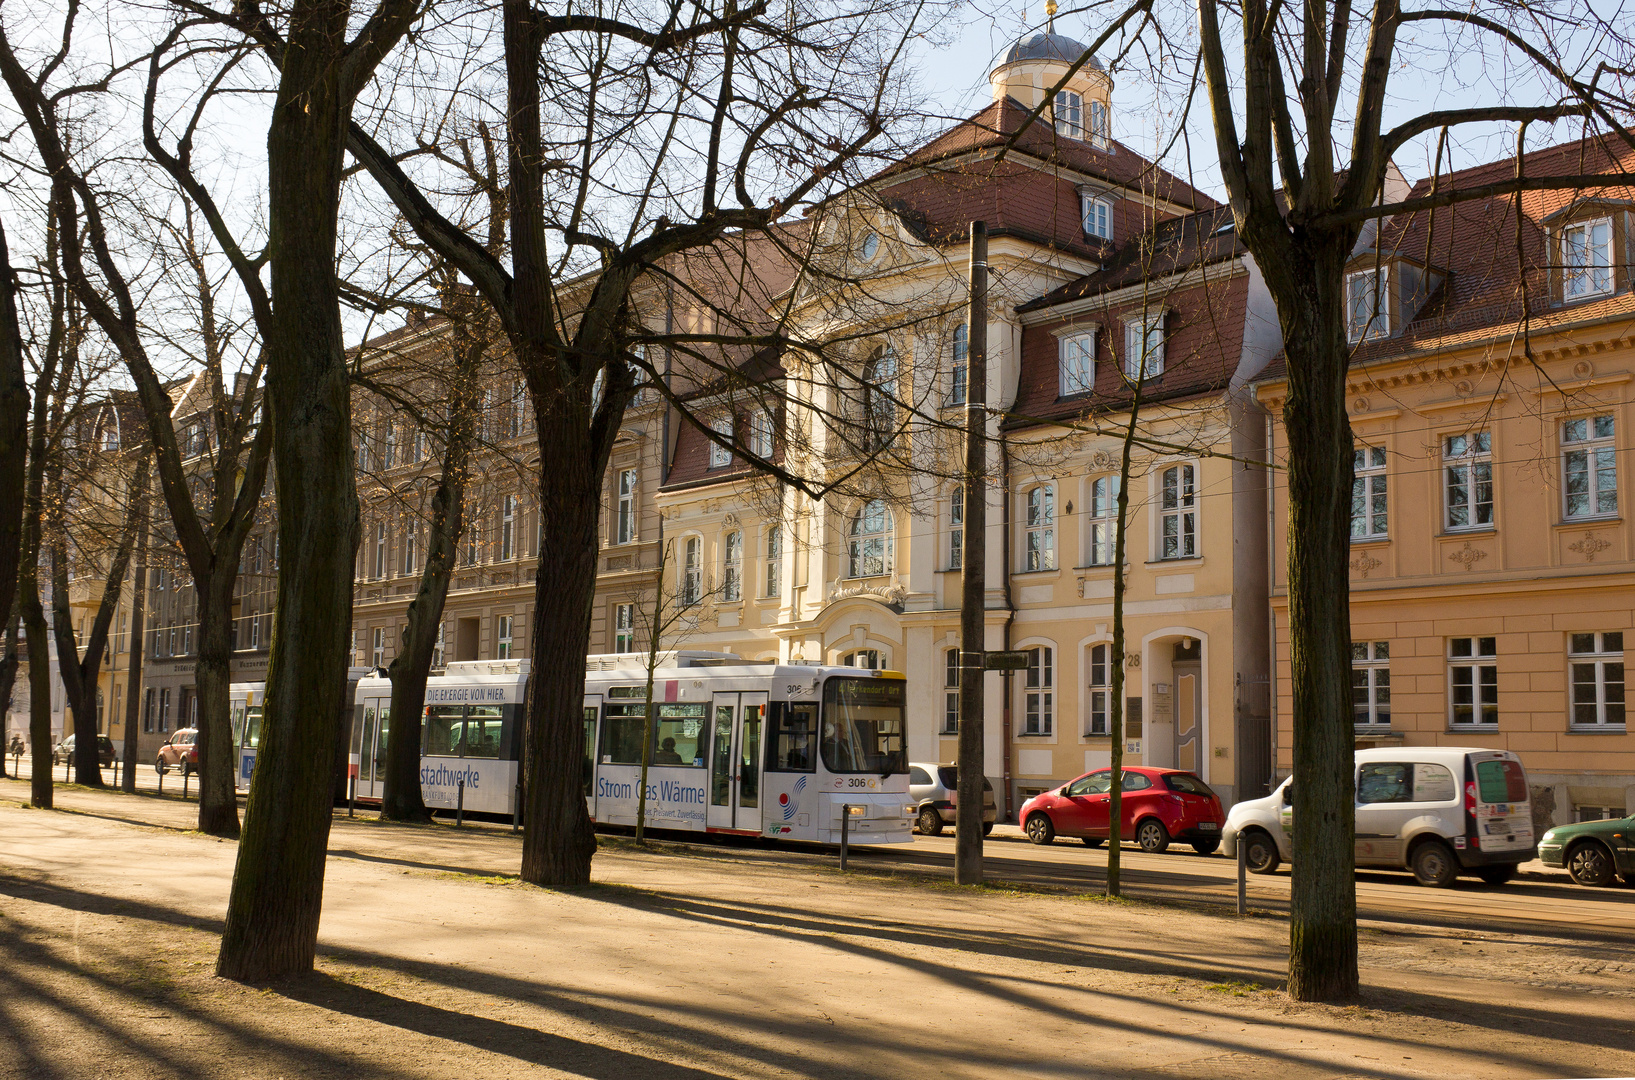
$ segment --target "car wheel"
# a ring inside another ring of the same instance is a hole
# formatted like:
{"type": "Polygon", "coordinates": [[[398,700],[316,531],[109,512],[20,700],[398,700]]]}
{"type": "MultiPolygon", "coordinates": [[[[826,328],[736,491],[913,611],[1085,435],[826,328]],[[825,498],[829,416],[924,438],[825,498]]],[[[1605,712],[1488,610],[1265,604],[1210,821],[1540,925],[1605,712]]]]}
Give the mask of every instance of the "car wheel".
{"type": "Polygon", "coordinates": [[[1612,882],[1614,874],[1614,864],[1606,848],[1594,841],[1586,841],[1579,844],[1569,851],[1566,861],[1570,875],[1577,884],[1595,887],[1606,886],[1612,882]]]}
{"type": "Polygon", "coordinates": [[[1042,845],[1051,843],[1055,836],[1055,831],[1052,821],[1043,813],[1035,813],[1028,818],[1025,824],[1025,831],[1028,839],[1031,843],[1042,845]]]}
{"type": "Polygon", "coordinates": [[[165,761],[161,758],[155,760],[154,767],[157,774],[162,775],[168,773],[168,767],[165,761]]]}
{"type": "Polygon", "coordinates": [[[1147,818],[1138,825],[1136,831],[1136,840],[1141,850],[1150,853],[1164,853],[1170,844],[1170,837],[1163,823],[1155,818],[1147,818]]]}
{"type": "Polygon", "coordinates": [[[1105,838],[1087,837],[1081,837],[1082,841],[1087,847],[1094,848],[1100,848],[1106,843],[1105,838]]]}
{"type": "Polygon", "coordinates": [[[194,767],[191,762],[183,761],[180,767],[182,775],[185,777],[191,776],[194,771],[194,767]]]}
{"type": "Polygon", "coordinates": [[[1202,840],[1194,841],[1190,844],[1198,854],[1206,856],[1214,854],[1220,848],[1220,842],[1217,838],[1208,840],[1202,840]]]}
{"type": "Polygon", "coordinates": [[[1239,842],[1246,845],[1245,861],[1248,871],[1257,874],[1270,874],[1276,871],[1280,863],[1280,854],[1273,838],[1263,831],[1256,830],[1240,838],[1239,842]]]}
{"type": "Polygon", "coordinates": [[[1411,857],[1411,867],[1417,881],[1422,885],[1439,888],[1449,887],[1455,881],[1458,871],[1458,865],[1450,849],[1440,841],[1426,841],[1416,848],[1411,857]]]}
{"type": "Polygon", "coordinates": [[[921,809],[918,816],[918,829],[924,836],[939,836],[943,829],[943,823],[938,812],[933,807],[927,806],[921,809]]]}
{"type": "Polygon", "coordinates": [[[1516,865],[1507,863],[1481,867],[1476,870],[1476,877],[1489,886],[1499,886],[1505,884],[1515,876],[1516,870],[1516,865]]]}
{"type": "Polygon", "coordinates": [[[991,822],[987,822],[982,825],[982,834],[984,837],[991,835],[995,824],[991,822]]]}

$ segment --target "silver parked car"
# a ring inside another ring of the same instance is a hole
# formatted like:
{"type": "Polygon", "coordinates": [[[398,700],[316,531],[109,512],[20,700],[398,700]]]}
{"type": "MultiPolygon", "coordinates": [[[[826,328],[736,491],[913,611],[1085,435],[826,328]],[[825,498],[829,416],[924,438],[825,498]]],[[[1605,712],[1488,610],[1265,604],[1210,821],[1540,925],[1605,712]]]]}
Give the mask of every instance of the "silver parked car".
{"type": "MultiPolygon", "coordinates": [[[[924,835],[939,836],[944,827],[957,825],[957,765],[951,764],[910,763],[910,798],[917,808],[916,827],[924,835]]],[[[983,778],[983,835],[990,835],[997,815],[996,804],[990,782],[983,778]]]]}

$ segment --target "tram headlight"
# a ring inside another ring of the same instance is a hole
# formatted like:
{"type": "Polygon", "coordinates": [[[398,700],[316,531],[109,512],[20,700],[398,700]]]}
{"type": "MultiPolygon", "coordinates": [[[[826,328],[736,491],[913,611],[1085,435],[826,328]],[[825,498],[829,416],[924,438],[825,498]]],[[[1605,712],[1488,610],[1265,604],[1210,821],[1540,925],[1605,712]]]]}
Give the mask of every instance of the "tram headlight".
{"type": "Polygon", "coordinates": [[[903,807],[903,815],[907,818],[912,818],[916,816],[917,808],[914,804],[905,804],[903,807]]]}

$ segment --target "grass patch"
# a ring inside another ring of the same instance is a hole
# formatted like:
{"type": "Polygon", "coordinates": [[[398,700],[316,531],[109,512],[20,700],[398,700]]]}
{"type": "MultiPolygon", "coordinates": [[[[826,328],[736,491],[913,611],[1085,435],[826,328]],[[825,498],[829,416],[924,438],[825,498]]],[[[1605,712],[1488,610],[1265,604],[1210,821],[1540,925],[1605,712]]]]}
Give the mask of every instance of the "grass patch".
{"type": "Polygon", "coordinates": [[[443,880],[456,880],[488,885],[509,886],[524,884],[519,875],[511,874],[497,874],[483,875],[453,871],[444,871],[433,874],[437,878],[443,880]]]}
{"type": "Polygon", "coordinates": [[[1265,992],[1267,988],[1256,982],[1242,981],[1229,981],[1222,983],[1209,985],[1206,989],[1231,996],[1238,997],[1246,997],[1256,993],[1265,992]]]}

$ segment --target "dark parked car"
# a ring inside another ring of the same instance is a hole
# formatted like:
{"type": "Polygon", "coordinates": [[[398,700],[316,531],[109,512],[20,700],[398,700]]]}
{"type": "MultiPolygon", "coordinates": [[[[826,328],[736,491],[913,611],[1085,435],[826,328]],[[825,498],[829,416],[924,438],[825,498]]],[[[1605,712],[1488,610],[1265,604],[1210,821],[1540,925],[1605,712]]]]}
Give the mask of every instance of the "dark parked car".
{"type": "MultiPolygon", "coordinates": [[[[1134,840],[1144,852],[1164,852],[1174,840],[1186,841],[1200,854],[1211,854],[1219,848],[1224,814],[1219,798],[1200,778],[1190,772],[1154,767],[1132,767],[1122,770],[1121,838],[1134,840]]],[[[1087,846],[1101,846],[1110,836],[1110,807],[1111,769],[1101,769],[1025,801],[1019,816],[1028,839],[1035,844],[1048,844],[1058,835],[1080,837],[1087,846]]]]}
{"type": "Polygon", "coordinates": [[[1574,881],[1582,885],[1603,886],[1611,884],[1615,876],[1621,875],[1626,884],[1635,885],[1635,815],[1621,818],[1586,821],[1552,828],[1545,833],[1538,846],[1538,858],[1547,866],[1567,869],[1574,881]]]}
{"type": "Polygon", "coordinates": [[[197,747],[197,728],[183,728],[175,732],[167,743],[161,746],[157,752],[155,764],[156,772],[163,774],[173,767],[180,768],[184,777],[196,771],[198,766],[197,747]]]}
{"type": "MultiPolygon", "coordinates": [[[[76,743],[76,736],[71,734],[64,739],[53,749],[52,758],[53,764],[61,764],[71,759],[76,743]]],[[[116,757],[114,745],[108,736],[97,736],[99,765],[104,768],[111,767],[116,757]]]]}

